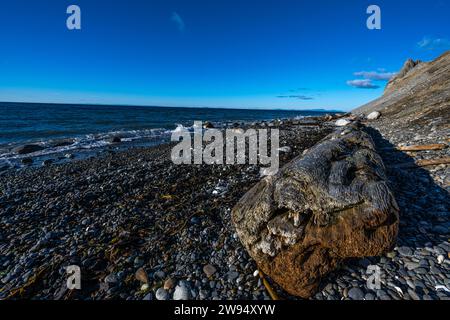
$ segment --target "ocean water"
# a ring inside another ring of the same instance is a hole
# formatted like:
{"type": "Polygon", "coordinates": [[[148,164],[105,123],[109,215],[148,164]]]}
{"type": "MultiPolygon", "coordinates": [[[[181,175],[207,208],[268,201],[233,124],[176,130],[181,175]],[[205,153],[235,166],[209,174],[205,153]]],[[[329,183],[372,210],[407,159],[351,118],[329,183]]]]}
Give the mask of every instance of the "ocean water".
{"type": "Polygon", "coordinates": [[[121,148],[138,145],[153,145],[170,140],[171,132],[181,125],[187,127],[192,126],[194,121],[209,121],[218,127],[237,122],[250,122],[258,120],[270,120],[319,115],[325,113],[320,111],[250,110],[199,108],[177,108],[125,106],[74,105],[38,104],[8,103],[0,103],[0,161],[7,162],[24,157],[16,155],[12,150],[16,147],[25,144],[38,144],[45,148],[31,156],[48,156],[52,154],[96,149],[111,145],[111,138],[117,136],[122,138],[121,148]],[[68,139],[63,146],[59,145],[62,139],[68,139]]]}

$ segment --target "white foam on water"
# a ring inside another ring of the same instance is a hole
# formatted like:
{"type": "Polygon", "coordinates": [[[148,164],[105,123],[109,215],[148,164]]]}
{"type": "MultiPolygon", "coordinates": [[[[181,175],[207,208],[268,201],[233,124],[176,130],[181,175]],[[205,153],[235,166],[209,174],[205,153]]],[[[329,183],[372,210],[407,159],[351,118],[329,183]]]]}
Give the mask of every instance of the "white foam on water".
{"type": "Polygon", "coordinates": [[[0,150],[0,160],[4,161],[15,160],[24,158],[45,156],[57,153],[62,153],[81,150],[100,148],[113,145],[112,140],[115,137],[120,137],[122,142],[131,142],[148,139],[162,139],[165,137],[169,137],[172,132],[171,130],[160,128],[155,129],[133,130],[121,130],[95,134],[88,134],[84,136],[66,138],[73,140],[73,143],[69,145],[56,147],[52,147],[52,143],[59,140],[64,140],[64,138],[60,139],[55,139],[44,141],[32,141],[28,142],[12,143],[2,146],[0,150]],[[45,148],[45,149],[32,153],[21,155],[16,154],[12,150],[16,147],[28,144],[40,145],[45,148]]]}

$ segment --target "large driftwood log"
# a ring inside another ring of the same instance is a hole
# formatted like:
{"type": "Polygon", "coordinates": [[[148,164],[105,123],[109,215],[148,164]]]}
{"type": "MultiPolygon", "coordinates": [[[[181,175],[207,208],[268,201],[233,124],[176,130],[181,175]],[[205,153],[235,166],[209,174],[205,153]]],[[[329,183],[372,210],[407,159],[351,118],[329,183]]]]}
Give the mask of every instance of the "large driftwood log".
{"type": "Polygon", "coordinates": [[[303,156],[297,158],[280,170],[277,175],[263,179],[248,192],[233,209],[232,218],[240,240],[257,263],[260,269],[291,294],[306,298],[314,294],[324,276],[336,268],[343,259],[353,257],[377,256],[391,249],[395,242],[398,230],[398,207],[388,186],[383,163],[380,156],[376,153],[372,139],[355,124],[336,131],[310,150],[303,156]]]}

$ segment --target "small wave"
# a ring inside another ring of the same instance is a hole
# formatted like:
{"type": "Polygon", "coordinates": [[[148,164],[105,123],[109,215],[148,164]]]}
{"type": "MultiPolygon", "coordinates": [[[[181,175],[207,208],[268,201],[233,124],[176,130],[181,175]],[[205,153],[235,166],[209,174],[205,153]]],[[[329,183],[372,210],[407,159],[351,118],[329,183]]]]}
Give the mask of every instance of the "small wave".
{"type": "Polygon", "coordinates": [[[163,140],[164,138],[169,137],[172,132],[171,130],[160,128],[155,129],[135,130],[122,130],[103,133],[91,134],[63,139],[42,141],[31,141],[12,143],[6,145],[0,146],[0,160],[6,161],[7,160],[21,159],[27,157],[34,157],[45,156],[57,153],[62,153],[80,150],[92,149],[106,147],[113,144],[112,139],[115,137],[119,137],[122,142],[127,142],[131,143],[136,141],[150,139],[154,141],[163,140]],[[34,144],[42,146],[45,149],[32,153],[23,155],[19,155],[12,151],[17,147],[26,144],[34,144]],[[69,142],[55,146],[57,141],[62,141],[66,140],[69,142]]]}
{"type": "Polygon", "coordinates": [[[187,128],[181,124],[176,124],[176,129],[175,129],[171,132],[175,133],[182,132],[190,129],[189,128],[189,127],[187,128]]]}

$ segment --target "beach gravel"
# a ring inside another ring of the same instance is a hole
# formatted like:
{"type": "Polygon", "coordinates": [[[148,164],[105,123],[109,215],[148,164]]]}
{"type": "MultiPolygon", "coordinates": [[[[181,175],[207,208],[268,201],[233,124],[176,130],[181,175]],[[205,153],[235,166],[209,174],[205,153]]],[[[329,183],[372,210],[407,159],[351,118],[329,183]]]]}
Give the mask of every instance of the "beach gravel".
{"type": "MultiPolygon", "coordinates": [[[[67,163],[50,165],[37,168],[6,169],[0,173],[0,299],[28,299],[137,300],[186,298],[191,299],[245,299],[266,300],[270,297],[261,279],[253,275],[257,267],[241,244],[231,223],[230,212],[239,199],[259,180],[260,167],[253,165],[175,165],[170,161],[171,144],[148,148],[137,148],[86,159],[74,159],[67,163]],[[66,266],[77,265],[81,270],[81,290],[67,290],[66,266]],[[136,272],[142,268],[148,276],[148,285],[142,291],[143,272],[136,272]],[[212,265],[217,271],[204,270],[206,265],[212,265]],[[170,277],[171,285],[164,284],[170,277]]],[[[449,167],[436,166],[423,170],[409,170],[387,169],[400,210],[400,232],[397,246],[386,256],[349,260],[323,281],[323,288],[312,298],[323,300],[360,299],[449,299],[449,293],[442,288],[450,288],[449,202],[448,187],[449,167]],[[367,287],[367,265],[379,266],[382,272],[381,288],[372,290],[367,287]]],[[[259,128],[276,127],[281,129],[280,147],[290,146],[291,152],[280,153],[281,163],[285,164],[311,147],[333,130],[335,119],[325,123],[317,120],[317,125],[305,124],[300,120],[276,121],[253,124],[259,128]]],[[[399,144],[421,134],[420,130],[411,132],[390,134],[389,129],[376,121],[372,124],[382,134],[374,135],[378,148],[387,147],[386,139],[399,144]]],[[[386,151],[381,153],[385,164],[402,162],[405,155],[397,152],[386,151]]],[[[424,158],[448,154],[448,149],[417,155],[424,158]]],[[[277,293],[283,298],[297,299],[283,292],[275,283],[267,279],[277,293]]],[[[424,141],[437,139],[424,133],[424,141]]]]}

